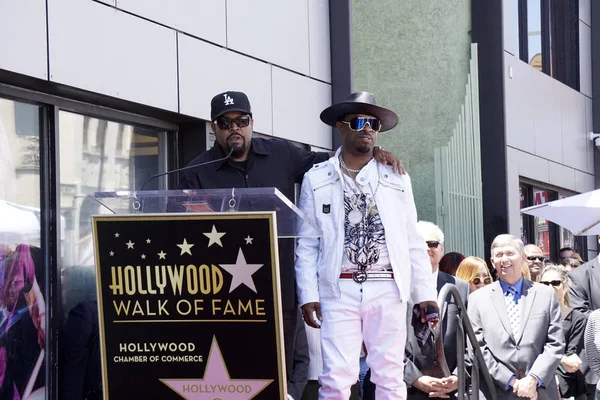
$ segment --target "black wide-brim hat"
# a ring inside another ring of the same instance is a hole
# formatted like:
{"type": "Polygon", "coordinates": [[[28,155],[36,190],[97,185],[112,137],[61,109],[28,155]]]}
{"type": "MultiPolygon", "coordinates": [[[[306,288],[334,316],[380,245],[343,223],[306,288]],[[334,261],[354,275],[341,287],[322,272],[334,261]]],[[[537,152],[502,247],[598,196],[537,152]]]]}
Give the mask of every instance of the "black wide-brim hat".
{"type": "Polygon", "coordinates": [[[352,114],[366,114],[378,118],[381,122],[382,126],[380,131],[386,131],[395,127],[398,122],[398,117],[393,111],[377,105],[374,94],[365,91],[353,93],[346,97],[343,102],[331,106],[322,111],[319,118],[326,124],[335,127],[337,122],[343,119],[344,116],[352,114]]]}

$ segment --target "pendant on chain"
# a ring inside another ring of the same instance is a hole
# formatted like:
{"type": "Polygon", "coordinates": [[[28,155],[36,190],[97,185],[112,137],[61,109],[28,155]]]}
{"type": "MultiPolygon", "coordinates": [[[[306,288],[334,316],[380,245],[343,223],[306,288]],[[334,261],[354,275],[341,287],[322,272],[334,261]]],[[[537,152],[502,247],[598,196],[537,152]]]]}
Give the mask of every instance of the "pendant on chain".
{"type": "Polygon", "coordinates": [[[362,214],[358,209],[354,208],[348,213],[348,220],[350,224],[355,225],[361,222],[363,218],[362,214]]]}

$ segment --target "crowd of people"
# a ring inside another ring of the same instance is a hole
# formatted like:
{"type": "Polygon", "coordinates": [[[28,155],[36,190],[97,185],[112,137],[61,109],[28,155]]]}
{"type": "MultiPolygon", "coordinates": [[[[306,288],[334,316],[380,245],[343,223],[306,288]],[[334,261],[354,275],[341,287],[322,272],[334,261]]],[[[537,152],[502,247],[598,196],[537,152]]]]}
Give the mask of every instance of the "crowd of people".
{"type": "Polygon", "coordinates": [[[394,112],[378,105],[372,93],[357,92],[321,112],[320,119],[340,132],[342,146],[332,153],[310,152],[283,140],[252,137],[254,117],[246,94],[232,91],[216,94],[211,103],[211,124],[216,140],[215,146],[194,159],[189,166],[218,160],[208,168],[192,168],[183,173],[179,189],[206,189],[272,186],[293,200],[296,183],[302,183],[298,206],[306,217],[299,227],[299,239],[279,239],[280,271],[288,399],[367,399],[452,398],[461,387],[468,392],[474,358],[479,353],[493,380],[493,387],[480,386],[482,397],[490,398],[495,390],[498,399],[526,398],[535,399],[600,399],[600,392],[595,388],[600,372],[600,314],[600,269],[598,257],[586,263],[570,248],[561,249],[559,262],[549,262],[541,249],[507,233],[496,237],[491,246],[490,268],[484,259],[445,251],[443,230],[431,222],[418,221],[410,178],[394,155],[375,145],[378,133],[394,128],[399,119],[394,112]],[[460,315],[467,316],[478,343],[470,343],[464,355],[459,353],[460,315]],[[438,306],[438,294],[449,284],[457,288],[458,297],[449,294],[438,306]],[[320,227],[323,236],[301,235],[308,225],[320,227]],[[459,367],[465,359],[467,380],[459,381],[459,367]],[[445,309],[442,320],[439,313],[442,303],[445,309]]]}

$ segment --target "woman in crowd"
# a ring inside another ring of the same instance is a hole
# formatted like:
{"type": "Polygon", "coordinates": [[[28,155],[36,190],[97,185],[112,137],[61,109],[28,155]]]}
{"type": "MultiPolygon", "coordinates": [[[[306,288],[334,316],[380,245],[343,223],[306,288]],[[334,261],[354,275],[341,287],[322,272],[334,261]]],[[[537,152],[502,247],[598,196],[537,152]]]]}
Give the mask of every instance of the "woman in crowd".
{"type": "Polygon", "coordinates": [[[456,277],[457,277],[468,282],[470,286],[470,291],[471,293],[493,282],[492,281],[486,262],[482,259],[474,256],[469,256],[460,263],[456,272],[456,277]]]}
{"type": "Polygon", "coordinates": [[[566,259],[562,259],[561,264],[562,265],[569,271],[574,269],[582,265],[581,261],[580,263],[576,258],[564,258],[566,259]]]}
{"type": "Polygon", "coordinates": [[[562,398],[586,399],[586,387],[585,378],[581,370],[581,360],[578,356],[582,351],[584,344],[584,333],[586,322],[585,316],[580,312],[570,308],[569,287],[568,277],[566,268],[560,265],[551,264],[545,267],[541,275],[540,283],[554,288],[561,308],[561,317],[565,339],[565,352],[562,358],[556,375],[559,383],[559,391],[562,398]]]}
{"type": "MultiPolygon", "coordinates": [[[[594,310],[589,316],[585,332],[585,337],[584,341],[586,350],[587,359],[590,369],[598,376],[600,376],[600,310],[594,310]]],[[[600,381],[596,387],[595,400],[600,400],[600,381]]]]}
{"type": "Polygon", "coordinates": [[[448,274],[455,276],[457,269],[459,265],[466,257],[460,253],[456,252],[449,252],[444,255],[440,260],[439,265],[439,270],[448,274]]]}

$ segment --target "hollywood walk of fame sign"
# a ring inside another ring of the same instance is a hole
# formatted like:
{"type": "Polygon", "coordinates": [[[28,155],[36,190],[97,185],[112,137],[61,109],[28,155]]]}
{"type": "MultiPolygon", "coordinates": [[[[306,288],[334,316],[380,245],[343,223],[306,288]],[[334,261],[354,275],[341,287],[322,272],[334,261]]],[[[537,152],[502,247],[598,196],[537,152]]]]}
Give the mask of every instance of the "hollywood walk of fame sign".
{"type": "Polygon", "coordinates": [[[219,213],[152,215],[148,214],[100,216],[93,217],[95,244],[104,392],[105,399],[146,398],[203,400],[225,399],[238,400],[261,399],[287,399],[286,393],[280,299],[275,213],[219,213]]]}

